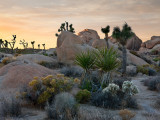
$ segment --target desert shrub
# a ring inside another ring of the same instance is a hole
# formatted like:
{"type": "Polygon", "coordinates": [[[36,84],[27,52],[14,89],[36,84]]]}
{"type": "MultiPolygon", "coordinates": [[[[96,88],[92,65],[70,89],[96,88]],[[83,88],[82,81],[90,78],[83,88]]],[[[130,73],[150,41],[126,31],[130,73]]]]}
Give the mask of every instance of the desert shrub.
{"type": "Polygon", "coordinates": [[[85,90],[81,90],[75,95],[77,96],[75,96],[77,101],[81,103],[85,103],[89,101],[91,96],[91,94],[88,90],[84,89],[85,90]]]}
{"type": "Polygon", "coordinates": [[[136,99],[132,97],[127,97],[129,98],[125,99],[124,103],[124,107],[128,108],[132,108],[137,109],[138,108],[138,104],[136,99]]]}
{"type": "Polygon", "coordinates": [[[2,62],[4,65],[8,64],[14,61],[12,58],[8,57],[7,57],[3,59],[2,62]]]}
{"type": "Polygon", "coordinates": [[[122,90],[127,96],[131,96],[137,94],[139,91],[137,87],[138,86],[136,86],[130,81],[125,81],[124,83],[123,81],[122,90]]]}
{"type": "Polygon", "coordinates": [[[114,78],[113,81],[113,83],[117,85],[121,88],[122,88],[123,82],[126,81],[130,81],[130,79],[125,77],[117,77],[119,78],[114,78]]]}
{"type": "Polygon", "coordinates": [[[81,77],[83,72],[84,71],[80,68],[75,66],[71,66],[67,67],[63,67],[60,71],[61,73],[68,77],[81,77]]]}
{"type": "Polygon", "coordinates": [[[135,51],[131,50],[130,53],[138,57],[140,57],[140,55],[135,51]]]}
{"type": "Polygon", "coordinates": [[[124,110],[120,110],[119,115],[121,116],[122,120],[131,120],[135,115],[135,113],[129,110],[125,109],[124,110]]]}
{"type": "Polygon", "coordinates": [[[160,76],[156,76],[158,77],[155,77],[151,79],[147,79],[144,81],[144,85],[149,87],[147,88],[150,90],[155,90],[159,91],[160,81],[160,76]]]}
{"type": "Polygon", "coordinates": [[[157,57],[152,60],[156,62],[160,61],[160,57],[157,57]]]}
{"type": "Polygon", "coordinates": [[[149,70],[147,69],[143,66],[137,66],[137,72],[143,73],[144,74],[149,75],[149,70]]]}
{"type": "Polygon", "coordinates": [[[82,105],[79,107],[78,116],[78,120],[120,120],[117,118],[119,118],[118,116],[116,117],[113,112],[108,111],[110,110],[105,110],[102,108],[97,107],[88,105],[84,104],[86,105],[82,105]]]}
{"type": "Polygon", "coordinates": [[[21,105],[20,101],[16,98],[11,96],[11,98],[7,98],[1,97],[0,102],[0,118],[4,118],[8,116],[13,117],[17,117],[21,115],[21,105]]]}
{"type": "Polygon", "coordinates": [[[50,105],[49,107],[49,104],[46,108],[47,115],[49,119],[56,119],[60,120],[58,119],[65,120],[72,120],[77,116],[78,106],[74,97],[72,97],[74,96],[68,93],[61,93],[55,96],[54,104],[50,105]]]}
{"type": "Polygon", "coordinates": [[[101,107],[110,108],[115,108],[113,109],[117,108],[121,107],[120,106],[121,101],[117,95],[112,95],[111,93],[107,92],[104,93],[102,92],[97,93],[99,92],[95,93],[93,93],[92,96],[91,101],[93,105],[101,107]]]}
{"type": "Polygon", "coordinates": [[[109,84],[108,87],[104,88],[102,92],[105,93],[105,92],[109,92],[113,95],[116,95],[118,90],[119,90],[119,86],[113,83],[111,84],[109,84]]]}
{"type": "MultiPolygon", "coordinates": [[[[29,88],[31,89],[27,90],[21,92],[22,96],[22,98],[26,99],[27,100],[28,100],[35,105],[42,105],[42,106],[47,102],[51,102],[55,95],[61,92],[65,92],[71,90],[74,83],[74,79],[67,77],[66,77],[62,74],[58,74],[53,76],[51,75],[50,75],[46,77],[38,78],[39,77],[34,77],[34,78],[29,84],[29,88]]],[[[75,82],[77,82],[76,79],[75,82]]]]}
{"type": "Polygon", "coordinates": [[[51,69],[60,68],[61,68],[65,65],[63,63],[55,62],[50,62],[42,61],[38,63],[38,64],[51,69]]]}
{"type": "Polygon", "coordinates": [[[151,51],[151,55],[158,55],[159,52],[157,51],[159,50],[155,50],[155,49],[151,51]]]}

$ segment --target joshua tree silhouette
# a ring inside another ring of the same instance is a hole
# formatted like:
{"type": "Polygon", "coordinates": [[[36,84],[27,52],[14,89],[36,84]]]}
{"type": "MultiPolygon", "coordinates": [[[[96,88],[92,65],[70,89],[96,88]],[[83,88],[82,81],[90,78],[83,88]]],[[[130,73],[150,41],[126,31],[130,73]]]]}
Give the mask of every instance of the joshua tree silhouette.
{"type": "Polygon", "coordinates": [[[35,41],[31,41],[32,46],[33,50],[34,48],[35,41]]]}
{"type": "Polygon", "coordinates": [[[22,44],[25,50],[28,46],[28,42],[25,42],[24,38],[22,41],[21,39],[19,44],[22,44]]]}
{"type": "Polygon", "coordinates": [[[45,44],[42,44],[42,45],[44,48],[45,51],[45,44]]]}
{"type": "MultiPolygon", "coordinates": [[[[58,32],[67,31],[74,33],[75,33],[75,29],[73,28],[73,24],[68,25],[70,24],[69,23],[65,21],[65,23],[62,23],[59,29],[58,28],[58,32]]],[[[57,33],[54,35],[58,37],[60,35],[57,33]]]]}
{"type": "Polygon", "coordinates": [[[109,48],[108,38],[108,34],[110,31],[110,26],[109,25],[104,28],[101,28],[101,30],[105,35],[105,39],[107,44],[107,48],[109,48]]]}
{"type": "Polygon", "coordinates": [[[38,49],[40,49],[40,44],[38,44],[38,49]]]}

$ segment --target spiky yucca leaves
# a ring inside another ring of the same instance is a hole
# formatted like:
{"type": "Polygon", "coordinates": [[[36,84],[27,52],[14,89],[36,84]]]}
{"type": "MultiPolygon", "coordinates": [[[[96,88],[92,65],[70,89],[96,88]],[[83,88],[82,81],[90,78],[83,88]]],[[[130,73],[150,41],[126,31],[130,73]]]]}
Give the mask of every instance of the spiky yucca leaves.
{"type": "Polygon", "coordinates": [[[109,25],[104,28],[101,28],[102,33],[106,34],[105,35],[105,39],[107,44],[107,48],[109,48],[108,38],[108,34],[110,31],[110,26],[109,25]]]}
{"type": "Polygon", "coordinates": [[[113,49],[113,47],[109,49],[106,48],[100,49],[99,50],[95,52],[96,58],[95,64],[97,68],[98,68],[104,72],[107,73],[107,78],[105,81],[102,76],[102,80],[101,85],[106,84],[111,82],[110,79],[111,75],[110,77],[111,74],[110,73],[116,69],[120,64],[119,60],[117,58],[117,51],[113,49]]]}
{"type": "Polygon", "coordinates": [[[86,71],[84,72],[88,72],[93,66],[95,62],[95,57],[93,53],[94,52],[88,51],[86,52],[82,52],[76,56],[75,61],[75,63],[81,67],[86,71]]]}
{"type": "Polygon", "coordinates": [[[112,37],[116,39],[123,47],[122,51],[123,55],[122,70],[122,74],[125,74],[126,72],[126,70],[127,56],[126,57],[127,52],[125,46],[127,42],[128,39],[134,35],[134,33],[132,31],[131,27],[127,25],[129,24],[125,23],[123,26],[122,31],[119,27],[115,27],[112,34],[112,37]]]}
{"type": "Polygon", "coordinates": [[[76,64],[83,68],[84,70],[84,74],[82,75],[82,79],[81,83],[82,87],[83,88],[86,81],[86,80],[90,80],[90,69],[92,69],[94,65],[95,61],[95,55],[93,54],[94,53],[88,50],[87,52],[82,52],[76,56],[75,60],[75,64],[76,64]]]}

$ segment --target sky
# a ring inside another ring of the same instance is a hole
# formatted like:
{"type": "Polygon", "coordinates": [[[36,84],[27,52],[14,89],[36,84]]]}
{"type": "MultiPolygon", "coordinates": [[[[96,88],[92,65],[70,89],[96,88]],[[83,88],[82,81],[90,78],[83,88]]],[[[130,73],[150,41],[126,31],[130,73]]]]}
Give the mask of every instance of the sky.
{"type": "Polygon", "coordinates": [[[56,47],[56,43],[57,39],[55,36],[55,34],[62,23],[66,21],[73,24],[74,29],[75,27],[76,34],[81,31],[85,29],[93,29],[97,31],[101,38],[104,38],[104,36],[101,32],[101,27],[104,27],[110,24],[111,28],[110,36],[112,33],[113,27],[118,26],[122,26],[126,22],[131,26],[133,30],[137,35],[138,37],[144,41],[148,40],[154,35],[160,36],[160,0],[0,0],[0,36],[3,40],[7,39],[9,42],[12,38],[12,35],[15,34],[17,35],[17,41],[16,46],[21,47],[21,46],[18,42],[23,39],[27,41],[31,47],[30,41],[35,41],[35,48],[39,44],[45,43],[47,48],[51,48],[56,47]]]}

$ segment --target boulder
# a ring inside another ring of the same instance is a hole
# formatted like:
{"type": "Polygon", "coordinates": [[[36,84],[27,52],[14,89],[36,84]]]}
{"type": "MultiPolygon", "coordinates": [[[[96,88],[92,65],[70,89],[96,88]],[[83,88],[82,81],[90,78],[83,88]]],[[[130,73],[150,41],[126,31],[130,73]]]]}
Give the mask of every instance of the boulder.
{"type": "Polygon", "coordinates": [[[46,54],[50,56],[54,56],[56,53],[56,48],[50,48],[50,49],[46,51],[46,54]]]}
{"type": "Polygon", "coordinates": [[[99,35],[98,35],[97,31],[90,29],[87,29],[83,30],[83,31],[78,33],[78,37],[79,35],[80,37],[83,41],[86,45],[87,44],[91,45],[93,41],[93,39],[100,39],[99,35]]]}
{"type": "Polygon", "coordinates": [[[152,39],[150,40],[145,42],[146,46],[146,48],[151,49],[156,45],[160,44],[160,37],[156,36],[154,36],[150,38],[152,39]]]}
{"type": "Polygon", "coordinates": [[[133,50],[138,51],[140,49],[142,42],[142,40],[140,39],[135,35],[127,41],[126,48],[130,50],[133,50]]]}
{"type": "Polygon", "coordinates": [[[156,50],[160,52],[160,44],[155,45],[152,49],[152,50],[156,50]]]}
{"type": "Polygon", "coordinates": [[[97,48],[102,48],[107,47],[106,41],[103,39],[95,39],[97,40],[93,40],[92,47],[97,48]]]}
{"type": "Polygon", "coordinates": [[[140,58],[132,54],[128,51],[127,52],[127,60],[128,64],[138,65],[139,66],[149,64],[147,62],[140,58]]]}
{"type": "Polygon", "coordinates": [[[153,36],[152,35],[151,40],[160,39],[160,36],[153,36]]]}
{"type": "Polygon", "coordinates": [[[59,41],[59,37],[64,39],[60,41],[63,41],[59,47],[57,46],[56,50],[59,63],[60,62],[72,64],[74,61],[76,55],[83,51],[92,50],[94,50],[94,48],[88,45],[83,43],[82,39],[78,36],[70,32],[63,32],[59,35],[58,39],[59,41]]]}
{"type": "Polygon", "coordinates": [[[53,75],[57,73],[55,72],[54,71],[37,64],[32,62],[18,61],[15,62],[13,62],[8,64],[4,66],[0,69],[0,89],[18,89],[22,87],[23,85],[27,84],[29,84],[27,83],[34,79],[32,78],[36,76],[40,77],[43,77],[49,75],[53,75]]]}
{"type": "Polygon", "coordinates": [[[36,54],[26,54],[24,55],[19,56],[15,59],[17,60],[24,61],[28,61],[36,63],[43,62],[41,61],[46,62],[56,62],[56,60],[50,57],[42,55],[36,54]]]}

